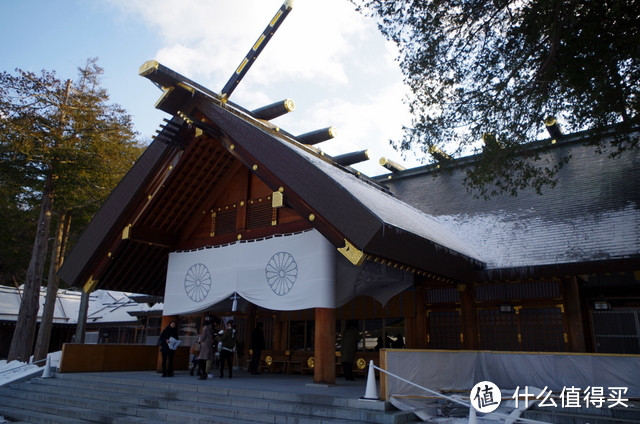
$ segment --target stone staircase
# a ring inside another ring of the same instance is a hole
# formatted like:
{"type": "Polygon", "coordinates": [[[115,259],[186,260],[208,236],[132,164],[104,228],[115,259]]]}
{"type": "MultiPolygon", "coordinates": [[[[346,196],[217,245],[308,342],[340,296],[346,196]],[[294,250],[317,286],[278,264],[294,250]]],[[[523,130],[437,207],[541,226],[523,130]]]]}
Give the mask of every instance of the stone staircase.
{"type": "Polygon", "coordinates": [[[640,402],[634,401],[629,401],[626,408],[618,406],[610,409],[606,407],[600,408],[541,408],[537,407],[528,410],[523,413],[522,417],[547,423],[560,424],[625,424],[640,423],[640,402]]]}
{"type": "Polygon", "coordinates": [[[64,424],[81,423],[182,423],[199,424],[222,423],[256,423],[309,424],[336,423],[348,424],[365,423],[396,424],[418,422],[413,413],[399,411],[384,402],[369,402],[353,399],[291,391],[287,392],[269,391],[267,380],[262,380],[257,388],[236,388],[217,385],[197,384],[162,378],[146,379],[124,378],[107,373],[93,374],[58,373],[52,378],[35,378],[0,388],[0,415],[13,422],[64,424]]]}

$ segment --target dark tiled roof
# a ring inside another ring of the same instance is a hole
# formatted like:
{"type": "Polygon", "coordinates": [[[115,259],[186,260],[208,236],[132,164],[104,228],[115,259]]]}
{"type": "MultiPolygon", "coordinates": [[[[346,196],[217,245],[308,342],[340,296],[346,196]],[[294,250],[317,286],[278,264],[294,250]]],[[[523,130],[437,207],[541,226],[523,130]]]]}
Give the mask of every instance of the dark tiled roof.
{"type": "Polygon", "coordinates": [[[534,274],[536,268],[555,274],[570,270],[574,273],[589,272],[590,266],[617,261],[636,268],[640,257],[640,152],[628,151],[613,160],[607,153],[599,154],[585,139],[560,142],[542,156],[551,159],[569,154],[572,158],[560,171],[555,188],[546,188],[540,196],[532,189],[523,190],[515,197],[503,195],[486,200],[469,195],[463,185],[464,171],[460,167],[451,172],[443,171],[434,179],[432,167],[399,174],[390,179],[380,178],[397,197],[429,214],[479,252],[488,266],[484,276],[521,277],[534,274]]]}
{"type": "Polygon", "coordinates": [[[58,275],[69,284],[81,286],[91,277],[99,280],[99,287],[157,295],[163,294],[168,253],[185,240],[219,187],[242,166],[250,169],[274,191],[283,186],[287,202],[301,217],[316,216],[310,223],[339,249],[348,246],[348,242],[365,257],[372,257],[452,279],[468,279],[483,266],[476,253],[449,230],[425,214],[391,196],[383,187],[324,156],[284,131],[257,119],[251,112],[229,102],[224,103],[212,92],[157,63],[151,62],[142,70],[145,76],[167,88],[157,106],[174,117],[116,188],[89,225],[71,252],[58,275]],[[198,138],[195,126],[206,135],[198,138]]]}

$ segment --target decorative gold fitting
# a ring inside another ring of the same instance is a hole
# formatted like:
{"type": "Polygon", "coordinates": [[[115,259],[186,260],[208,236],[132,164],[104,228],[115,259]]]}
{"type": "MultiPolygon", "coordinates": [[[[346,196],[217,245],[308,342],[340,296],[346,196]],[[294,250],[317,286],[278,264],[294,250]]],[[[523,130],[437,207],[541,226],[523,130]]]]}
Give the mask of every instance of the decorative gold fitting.
{"type": "Polygon", "coordinates": [[[277,191],[272,193],[272,207],[275,208],[280,208],[284,206],[284,195],[281,191],[277,191]]]}
{"type": "Polygon", "coordinates": [[[155,60],[149,60],[144,63],[140,66],[139,71],[138,70],[140,76],[145,76],[159,69],[159,64],[160,63],[155,60]]]}
{"type": "Polygon", "coordinates": [[[169,87],[167,88],[163,88],[163,93],[160,97],[156,102],[154,106],[155,108],[159,108],[162,103],[167,99],[170,94],[175,88],[176,87],[169,87]]]}
{"type": "Polygon", "coordinates": [[[123,229],[122,234],[122,240],[126,240],[130,238],[131,229],[132,225],[130,224],[123,229]]]}
{"type": "Polygon", "coordinates": [[[86,293],[90,293],[94,291],[99,281],[100,280],[94,280],[92,275],[88,280],[83,287],[83,291],[86,293]]]}
{"type": "Polygon", "coordinates": [[[362,251],[358,249],[346,239],[344,239],[345,245],[344,247],[338,248],[338,251],[354,265],[359,266],[364,262],[365,255],[362,251]]]}

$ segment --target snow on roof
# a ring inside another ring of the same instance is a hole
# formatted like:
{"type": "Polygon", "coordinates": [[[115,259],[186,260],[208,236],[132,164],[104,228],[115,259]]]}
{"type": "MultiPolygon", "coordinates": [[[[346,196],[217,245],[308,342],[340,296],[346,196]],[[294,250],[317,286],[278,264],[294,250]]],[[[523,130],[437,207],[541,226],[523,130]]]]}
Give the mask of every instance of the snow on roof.
{"type": "Polygon", "coordinates": [[[441,224],[433,217],[398,199],[369,183],[319,158],[307,153],[300,149],[301,154],[307,158],[313,165],[320,169],[345,188],[364,205],[382,220],[396,227],[417,235],[449,249],[477,260],[483,260],[471,244],[467,243],[449,228],[441,224]]]}
{"type": "Polygon", "coordinates": [[[615,259],[622,259],[638,255],[640,251],[640,240],[637,236],[637,231],[640,226],[640,215],[632,213],[638,209],[631,204],[621,210],[607,211],[587,216],[580,216],[553,221],[539,217],[521,216],[513,213],[497,212],[493,214],[438,216],[437,220],[452,232],[464,237],[472,245],[480,249],[488,269],[497,268],[505,268],[615,259]],[[523,239],[530,241],[523,244],[523,239]],[[597,249],[589,248],[597,245],[597,249]]]}
{"type": "Polygon", "coordinates": [[[511,269],[540,266],[553,266],[635,258],[640,257],[640,191],[637,186],[640,179],[640,155],[637,150],[628,150],[616,157],[607,149],[604,154],[598,154],[585,138],[569,138],[563,142],[555,144],[551,150],[540,154],[541,158],[552,163],[558,157],[570,156],[571,160],[560,169],[555,187],[546,187],[540,195],[532,188],[520,190],[518,196],[500,195],[487,199],[468,195],[464,186],[465,168],[460,167],[434,177],[430,169],[415,170],[383,182],[400,199],[428,213],[445,228],[467,242],[470,247],[480,253],[487,270],[511,269]]]}
{"type": "MultiPolygon", "coordinates": [[[[111,323],[134,322],[138,319],[128,312],[135,312],[162,311],[163,304],[159,303],[152,306],[135,302],[131,298],[139,295],[129,293],[104,290],[97,290],[89,296],[89,306],[87,316],[87,323],[111,323]]],[[[61,289],[58,292],[54,312],[53,323],[76,324],[80,307],[81,291],[61,289]]],[[[20,307],[21,295],[24,289],[24,284],[18,288],[0,285],[0,321],[16,321],[20,307]]],[[[38,316],[40,320],[44,306],[46,295],[46,287],[41,287],[38,316]]]]}

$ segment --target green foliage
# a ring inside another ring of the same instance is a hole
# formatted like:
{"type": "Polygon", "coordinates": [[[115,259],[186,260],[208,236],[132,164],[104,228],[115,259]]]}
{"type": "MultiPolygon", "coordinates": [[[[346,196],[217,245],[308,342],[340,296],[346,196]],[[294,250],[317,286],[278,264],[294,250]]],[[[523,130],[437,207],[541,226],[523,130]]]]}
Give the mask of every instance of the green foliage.
{"type": "Polygon", "coordinates": [[[29,263],[30,249],[22,245],[33,245],[35,229],[45,182],[49,178],[53,181],[54,211],[66,211],[74,216],[72,222],[76,233],[85,225],[142,151],[129,115],[118,105],[110,104],[108,94],[100,85],[100,77],[103,71],[97,64],[97,59],[91,59],[80,69],[76,81],[63,81],[57,78],[54,72],[44,71],[38,74],[17,69],[14,75],[7,72],[0,73],[0,190],[2,194],[1,208],[6,219],[2,221],[0,232],[7,237],[0,245],[0,279],[9,280],[10,276],[20,278],[29,263]],[[7,240],[20,240],[15,245],[7,240]]]}
{"type": "Polygon", "coordinates": [[[624,135],[613,139],[614,153],[638,146],[638,137],[629,137],[627,129],[637,124],[640,110],[640,13],[637,0],[606,0],[589,2],[574,0],[435,0],[413,1],[351,0],[362,11],[378,18],[380,31],[399,46],[401,67],[412,93],[409,104],[415,119],[402,140],[392,142],[395,148],[404,151],[419,148],[426,154],[433,145],[447,151],[455,148],[454,156],[476,151],[484,134],[493,133],[502,144],[502,161],[482,159],[466,177],[471,188],[481,188],[484,194],[516,191],[526,186],[540,187],[553,184],[555,174],[565,160],[541,165],[546,172],[531,170],[524,172],[520,167],[537,156],[523,154],[523,144],[539,139],[544,133],[544,119],[548,116],[558,117],[565,133],[589,129],[595,143],[602,143],[608,127],[615,123],[624,135]]]}

